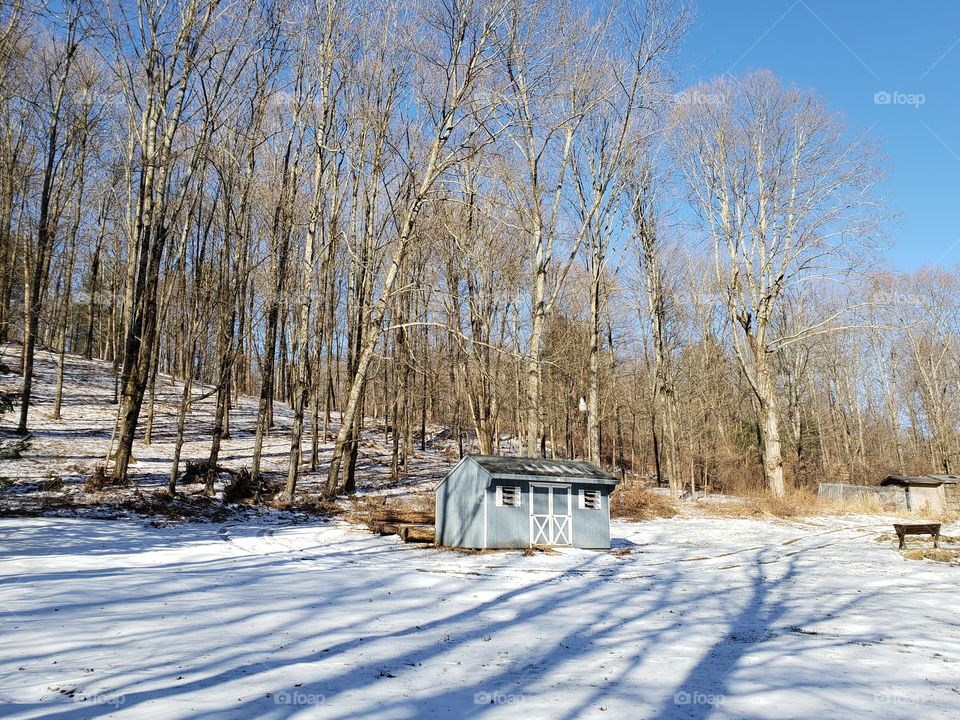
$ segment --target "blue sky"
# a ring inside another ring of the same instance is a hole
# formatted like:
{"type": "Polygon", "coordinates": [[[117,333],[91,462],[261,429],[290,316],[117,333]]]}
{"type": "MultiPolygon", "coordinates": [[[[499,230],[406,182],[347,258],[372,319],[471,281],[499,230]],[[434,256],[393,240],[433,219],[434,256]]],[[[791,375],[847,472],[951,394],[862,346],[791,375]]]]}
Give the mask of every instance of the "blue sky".
{"type": "Polygon", "coordinates": [[[953,267],[960,262],[960,1],[942,0],[696,0],[697,16],[680,52],[680,77],[692,83],[729,72],[734,74],[767,67],[790,84],[815,90],[835,109],[843,113],[850,128],[868,129],[880,142],[889,175],[883,185],[889,206],[901,215],[887,227],[890,246],[884,250],[892,266],[909,271],[930,263],[953,267]],[[899,93],[888,105],[875,102],[876,92],[899,93]]]}

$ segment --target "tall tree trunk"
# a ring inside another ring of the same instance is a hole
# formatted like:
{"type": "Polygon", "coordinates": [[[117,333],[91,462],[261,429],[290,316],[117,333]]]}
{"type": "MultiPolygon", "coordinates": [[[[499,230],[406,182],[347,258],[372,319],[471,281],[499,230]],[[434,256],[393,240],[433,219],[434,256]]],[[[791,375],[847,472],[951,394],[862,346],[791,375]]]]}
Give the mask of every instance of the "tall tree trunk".
{"type": "Polygon", "coordinates": [[[293,419],[287,478],[281,501],[288,503],[293,501],[301,456],[302,435],[304,420],[304,413],[309,385],[309,368],[311,359],[309,330],[314,279],[314,264],[317,236],[326,220],[319,210],[322,200],[321,182],[323,175],[323,153],[319,149],[315,162],[314,185],[314,197],[310,223],[305,240],[304,255],[302,263],[302,286],[299,299],[299,309],[296,344],[299,355],[296,367],[292,403],[294,415],[293,419]]]}
{"type": "Polygon", "coordinates": [[[89,285],[89,301],[84,346],[84,357],[89,361],[93,356],[93,348],[94,326],[96,315],[97,299],[99,286],[102,240],[105,229],[105,222],[106,216],[105,209],[102,209],[102,217],[97,241],[92,258],[89,285]]]}
{"type": "Polygon", "coordinates": [[[766,346],[762,344],[754,344],[756,388],[758,396],[762,430],[764,471],[768,486],[774,496],[782,498],[785,494],[785,486],[780,434],[780,426],[777,396],[766,346]]]}
{"type": "Polygon", "coordinates": [[[53,409],[51,417],[57,420],[61,419],[65,357],[67,330],[71,308],[72,282],[76,249],[76,232],[71,245],[65,274],[64,297],[59,334],[58,352],[57,375],[53,409]]]}
{"type": "Polygon", "coordinates": [[[296,164],[293,158],[297,127],[296,121],[288,135],[282,168],[282,177],[273,217],[271,233],[273,256],[273,271],[265,325],[261,373],[261,382],[251,470],[251,478],[258,486],[258,498],[262,489],[260,470],[264,436],[271,422],[270,412],[272,403],[278,323],[290,243],[290,232],[288,216],[288,195],[293,184],[292,169],[296,164]]]}
{"type": "Polygon", "coordinates": [[[33,272],[24,294],[25,324],[21,358],[23,377],[20,399],[20,413],[17,432],[22,435],[28,434],[28,416],[32,395],[34,358],[42,300],[42,290],[49,271],[52,241],[51,232],[51,203],[57,166],[60,116],[67,90],[73,59],[78,48],[77,34],[79,18],[71,13],[67,28],[67,44],[64,50],[64,62],[50,116],[50,125],[47,131],[40,201],[37,225],[37,246],[33,261],[33,272]]]}
{"type": "Polygon", "coordinates": [[[598,249],[592,256],[591,265],[591,281],[589,311],[589,356],[587,418],[587,456],[589,461],[599,466],[601,462],[600,403],[600,324],[602,281],[602,251],[598,249]]]}

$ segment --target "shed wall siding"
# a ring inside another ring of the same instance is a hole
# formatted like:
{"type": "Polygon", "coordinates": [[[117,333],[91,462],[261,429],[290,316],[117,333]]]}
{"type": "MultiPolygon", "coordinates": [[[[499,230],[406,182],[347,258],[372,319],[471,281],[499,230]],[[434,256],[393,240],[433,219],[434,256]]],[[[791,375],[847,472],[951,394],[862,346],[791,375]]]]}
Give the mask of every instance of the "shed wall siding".
{"type": "Polygon", "coordinates": [[[573,494],[573,542],[576,547],[592,549],[610,549],[610,535],[609,498],[611,488],[592,484],[574,483],[572,487],[573,494]],[[580,490],[599,490],[601,494],[601,509],[580,509],[579,504],[580,490]]]}
{"type": "Polygon", "coordinates": [[[455,467],[447,478],[436,489],[436,537],[439,545],[472,548],[525,548],[531,546],[531,484],[569,486],[571,494],[571,544],[575,547],[590,549],[609,549],[610,543],[609,498],[614,487],[612,483],[594,482],[582,478],[570,479],[559,477],[497,477],[492,480],[489,471],[468,457],[455,467]],[[519,507],[497,506],[497,486],[519,487],[522,502],[519,507]],[[601,498],[601,507],[597,509],[579,507],[581,490],[599,491],[601,498]]]}
{"type": "Polygon", "coordinates": [[[955,484],[944,485],[944,498],[948,509],[955,511],[960,511],[960,486],[954,483],[955,484]]]}
{"type": "Polygon", "coordinates": [[[436,506],[436,534],[439,544],[453,547],[482,548],[484,537],[484,510],[483,505],[484,489],[488,481],[488,474],[475,463],[469,460],[461,463],[437,489],[435,494],[436,506]]]}
{"type": "Polygon", "coordinates": [[[524,548],[530,546],[529,531],[529,518],[530,510],[529,482],[508,480],[506,481],[494,480],[490,487],[486,489],[488,507],[487,514],[488,519],[487,548],[524,548]],[[496,502],[496,485],[515,487],[521,488],[521,502],[520,507],[497,507],[496,502]]]}
{"type": "MultiPolygon", "coordinates": [[[[487,489],[488,519],[487,548],[514,548],[530,546],[530,481],[497,480],[487,489]],[[521,507],[496,507],[496,489],[497,485],[521,487],[522,497],[521,507]]],[[[570,485],[572,496],[572,546],[589,549],[609,549],[610,543],[609,498],[611,488],[597,484],[568,481],[561,479],[547,481],[539,478],[531,482],[546,485],[553,484],[570,485]],[[579,504],[579,494],[582,489],[597,490],[601,493],[601,509],[580,509],[579,504]]]]}
{"type": "Polygon", "coordinates": [[[910,511],[920,511],[925,509],[931,512],[938,513],[943,512],[945,505],[945,499],[943,486],[931,487],[912,486],[908,488],[907,497],[910,511]]]}

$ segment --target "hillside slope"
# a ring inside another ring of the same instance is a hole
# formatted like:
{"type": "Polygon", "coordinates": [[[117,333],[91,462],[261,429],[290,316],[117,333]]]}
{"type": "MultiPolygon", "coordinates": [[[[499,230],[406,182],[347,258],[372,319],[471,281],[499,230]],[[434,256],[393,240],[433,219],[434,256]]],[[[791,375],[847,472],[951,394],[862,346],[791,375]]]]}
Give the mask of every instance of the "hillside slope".
{"type": "MultiPolygon", "coordinates": [[[[29,418],[30,438],[20,457],[0,460],[0,503],[8,511],[122,502],[136,492],[147,495],[164,487],[169,477],[176,436],[177,413],[184,385],[168,376],[158,376],[152,442],[146,445],[143,435],[149,399],[145,401],[129,474],[133,487],[85,493],[83,487],[109,452],[116,415],[112,367],[108,362],[66,356],[61,420],[51,419],[56,381],[56,358],[51,352],[37,351],[33,401],[29,418]]],[[[450,467],[454,458],[441,440],[414,457],[409,473],[396,482],[389,478],[390,447],[382,432],[371,423],[363,436],[357,472],[359,493],[390,493],[426,491],[450,467]]],[[[243,395],[237,398],[230,419],[231,438],[223,440],[219,464],[232,470],[249,469],[253,450],[257,400],[243,395]]],[[[210,387],[194,386],[192,406],[188,413],[180,465],[181,474],[187,462],[207,459],[216,401],[210,387]]],[[[278,401],[274,411],[275,425],[265,439],[261,466],[265,477],[274,487],[287,477],[292,410],[278,401]]],[[[318,469],[312,473],[304,463],[297,491],[302,497],[319,495],[332,451],[332,442],[321,443],[318,469]]],[[[0,416],[0,439],[11,442],[17,419],[17,411],[0,416]]],[[[0,360],[13,370],[19,365],[19,346],[10,344],[0,348],[0,360]]],[[[0,389],[16,392],[20,389],[20,375],[0,374],[0,389]]],[[[310,425],[308,417],[302,445],[305,461],[310,459],[310,425]]],[[[179,488],[186,497],[197,496],[202,486],[198,482],[179,488]]],[[[229,475],[221,475],[216,488],[219,495],[229,475]]],[[[332,429],[337,430],[335,414],[332,429]]]]}

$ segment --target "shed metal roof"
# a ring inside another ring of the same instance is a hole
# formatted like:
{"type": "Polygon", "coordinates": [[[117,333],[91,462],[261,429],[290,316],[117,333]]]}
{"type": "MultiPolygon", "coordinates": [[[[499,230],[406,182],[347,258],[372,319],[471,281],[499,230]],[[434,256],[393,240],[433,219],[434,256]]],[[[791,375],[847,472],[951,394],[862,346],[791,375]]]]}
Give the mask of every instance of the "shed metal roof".
{"type": "Polygon", "coordinates": [[[551,477],[591,481],[607,484],[616,484],[619,480],[593,464],[586,461],[514,457],[471,455],[470,458],[493,476],[514,478],[523,477],[551,477]]]}
{"type": "Polygon", "coordinates": [[[939,480],[945,484],[956,484],[960,483],[960,475],[946,474],[928,474],[927,477],[935,478],[939,480]]]}
{"type": "Polygon", "coordinates": [[[889,486],[893,485],[900,486],[936,487],[945,484],[955,484],[960,480],[960,476],[953,475],[933,474],[919,476],[889,476],[880,482],[881,486],[889,486]]]}
{"type": "Polygon", "coordinates": [[[551,478],[562,479],[613,486],[619,484],[620,480],[591,463],[583,461],[500,456],[466,455],[435,485],[435,490],[453,476],[464,463],[473,462],[489,473],[491,483],[496,480],[529,480],[539,478],[551,478]]]}

